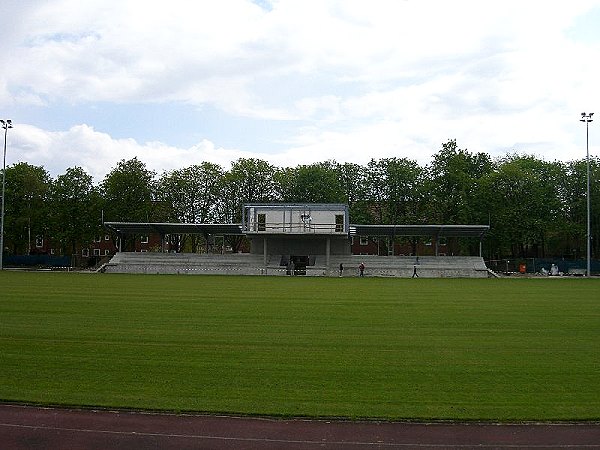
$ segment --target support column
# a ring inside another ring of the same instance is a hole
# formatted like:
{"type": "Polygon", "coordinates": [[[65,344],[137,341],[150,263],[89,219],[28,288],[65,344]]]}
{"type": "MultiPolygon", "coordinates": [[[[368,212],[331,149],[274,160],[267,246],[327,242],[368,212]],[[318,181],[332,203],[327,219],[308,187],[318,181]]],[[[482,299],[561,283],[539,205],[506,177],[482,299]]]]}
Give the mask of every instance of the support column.
{"type": "Polygon", "coordinates": [[[480,238],[479,247],[479,256],[482,257],[482,241],[480,238]]]}
{"type": "Polygon", "coordinates": [[[268,237],[264,236],[263,241],[263,263],[265,271],[265,276],[267,273],[267,259],[268,249],[267,238],[268,237]]]}
{"type": "Polygon", "coordinates": [[[439,256],[439,236],[435,236],[435,255],[436,257],[439,256]]]}
{"type": "Polygon", "coordinates": [[[330,264],[330,254],[331,242],[331,238],[329,237],[327,237],[326,242],[326,265],[327,271],[329,274],[330,264]]]}

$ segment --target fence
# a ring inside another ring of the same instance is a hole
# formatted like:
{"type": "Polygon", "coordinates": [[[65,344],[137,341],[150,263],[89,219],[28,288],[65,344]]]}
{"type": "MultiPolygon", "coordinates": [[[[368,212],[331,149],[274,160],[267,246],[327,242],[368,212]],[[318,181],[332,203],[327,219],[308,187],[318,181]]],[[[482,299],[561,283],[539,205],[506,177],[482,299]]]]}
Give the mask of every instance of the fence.
{"type": "Polygon", "coordinates": [[[58,256],[41,254],[39,255],[6,255],[3,259],[5,266],[26,267],[40,266],[51,267],[71,267],[71,256],[58,256]]]}
{"type": "MultiPolygon", "coordinates": [[[[559,272],[568,273],[572,270],[586,270],[587,264],[586,260],[581,259],[575,260],[569,260],[557,258],[515,258],[513,259],[507,259],[491,260],[485,261],[487,267],[492,270],[499,273],[540,273],[542,269],[548,272],[554,263],[558,268],[559,272]]],[[[591,260],[591,274],[600,274],[600,260],[591,260]]]]}

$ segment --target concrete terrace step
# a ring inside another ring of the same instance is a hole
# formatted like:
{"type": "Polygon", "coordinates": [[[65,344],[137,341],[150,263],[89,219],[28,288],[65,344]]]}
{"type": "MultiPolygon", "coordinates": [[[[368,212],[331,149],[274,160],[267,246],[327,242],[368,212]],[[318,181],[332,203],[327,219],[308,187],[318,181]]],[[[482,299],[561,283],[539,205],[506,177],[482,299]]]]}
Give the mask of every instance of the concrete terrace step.
{"type": "MultiPolygon", "coordinates": [[[[272,255],[267,258],[266,265],[263,255],[251,254],[232,254],[218,255],[212,254],[128,253],[122,252],[117,254],[103,268],[104,272],[127,273],[172,273],[270,275],[286,275],[286,268],[279,265],[280,255],[272,255]]],[[[344,276],[358,276],[358,266],[362,261],[365,265],[365,276],[400,277],[411,277],[415,266],[420,277],[488,277],[488,272],[482,257],[437,257],[429,256],[419,257],[418,265],[416,257],[359,255],[330,256],[328,269],[325,255],[316,255],[314,266],[307,267],[306,276],[337,276],[340,263],[344,265],[344,276]]]]}
{"type": "Polygon", "coordinates": [[[238,254],[215,255],[211,254],[159,253],[150,252],[146,253],[136,253],[122,252],[116,254],[104,267],[104,272],[113,273],[153,273],[176,274],[184,273],[189,274],[240,274],[257,275],[264,274],[264,260],[262,255],[238,254]]]}

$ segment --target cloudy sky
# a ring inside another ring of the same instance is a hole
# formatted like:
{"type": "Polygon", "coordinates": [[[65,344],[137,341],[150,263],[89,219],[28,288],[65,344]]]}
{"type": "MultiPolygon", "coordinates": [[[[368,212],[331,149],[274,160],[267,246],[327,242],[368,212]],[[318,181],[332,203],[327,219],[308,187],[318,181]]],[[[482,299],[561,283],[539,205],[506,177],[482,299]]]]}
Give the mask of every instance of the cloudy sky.
{"type": "Polygon", "coordinates": [[[4,0],[0,17],[0,118],[13,120],[14,128],[9,131],[7,165],[22,161],[43,166],[55,177],[74,165],[83,167],[99,181],[120,160],[136,156],[158,173],[208,160],[225,166],[239,157],[259,157],[281,167],[329,160],[364,164],[372,158],[405,157],[426,165],[447,139],[456,139],[460,147],[497,156],[512,152],[535,155],[548,160],[573,160],[585,157],[585,125],[579,122],[581,112],[596,111],[599,119],[590,125],[590,154],[600,155],[600,4],[600,0],[502,0],[169,0],[4,0]]]}

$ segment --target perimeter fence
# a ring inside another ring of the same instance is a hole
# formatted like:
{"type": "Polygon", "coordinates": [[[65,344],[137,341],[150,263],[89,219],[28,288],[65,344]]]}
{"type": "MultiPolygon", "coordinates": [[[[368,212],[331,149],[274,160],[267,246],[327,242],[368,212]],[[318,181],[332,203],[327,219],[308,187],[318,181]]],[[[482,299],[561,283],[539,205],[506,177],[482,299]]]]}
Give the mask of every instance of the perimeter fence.
{"type": "MultiPolygon", "coordinates": [[[[559,273],[565,275],[583,275],[586,271],[587,263],[585,259],[572,260],[557,258],[512,258],[508,259],[485,260],[487,267],[497,273],[516,274],[546,274],[550,273],[554,264],[557,268],[559,273]]],[[[596,275],[600,274],[600,260],[591,260],[591,271],[592,275],[596,275]]]]}

